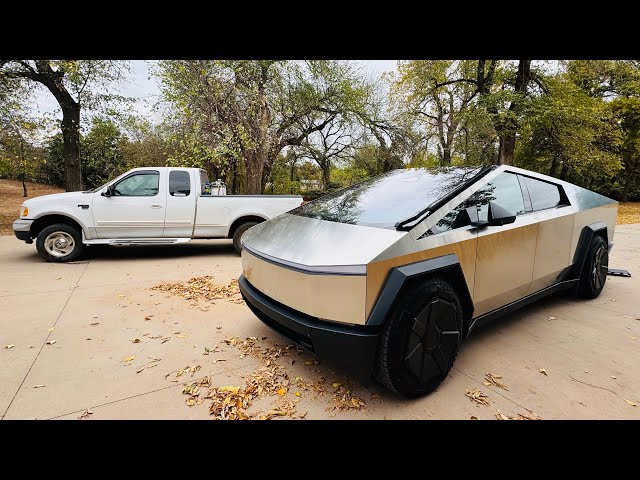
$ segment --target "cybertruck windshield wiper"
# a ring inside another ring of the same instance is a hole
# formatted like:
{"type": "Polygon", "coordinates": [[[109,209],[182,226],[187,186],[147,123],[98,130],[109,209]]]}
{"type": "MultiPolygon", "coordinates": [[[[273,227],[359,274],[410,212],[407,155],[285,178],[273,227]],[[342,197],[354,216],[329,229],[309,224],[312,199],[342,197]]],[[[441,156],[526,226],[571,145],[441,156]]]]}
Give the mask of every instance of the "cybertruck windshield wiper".
{"type": "Polygon", "coordinates": [[[493,165],[491,166],[484,166],[479,169],[477,173],[454,189],[442,198],[431,204],[424,209],[412,216],[396,223],[395,226],[396,230],[405,231],[410,230],[431,213],[436,210],[477,181],[497,166],[493,165]]]}

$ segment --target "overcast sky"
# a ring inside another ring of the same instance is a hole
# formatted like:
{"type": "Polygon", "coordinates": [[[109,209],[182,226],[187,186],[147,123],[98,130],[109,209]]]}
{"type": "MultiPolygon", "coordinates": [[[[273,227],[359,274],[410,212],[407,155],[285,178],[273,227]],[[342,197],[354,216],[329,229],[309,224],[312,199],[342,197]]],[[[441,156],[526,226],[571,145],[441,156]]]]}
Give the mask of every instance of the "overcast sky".
{"type": "MultiPolygon", "coordinates": [[[[159,89],[156,80],[149,72],[149,65],[148,61],[136,60],[131,62],[131,80],[129,83],[120,85],[113,93],[118,93],[124,96],[138,99],[136,109],[139,114],[147,116],[151,116],[151,109],[153,105],[159,98],[159,89]]],[[[36,97],[33,106],[34,111],[41,115],[52,114],[62,118],[57,103],[51,94],[46,89],[40,88],[36,97]]],[[[364,60],[360,62],[367,73],[373,77],[378,79],[384,72],[395,71],[397,60],[364,60]]]]}

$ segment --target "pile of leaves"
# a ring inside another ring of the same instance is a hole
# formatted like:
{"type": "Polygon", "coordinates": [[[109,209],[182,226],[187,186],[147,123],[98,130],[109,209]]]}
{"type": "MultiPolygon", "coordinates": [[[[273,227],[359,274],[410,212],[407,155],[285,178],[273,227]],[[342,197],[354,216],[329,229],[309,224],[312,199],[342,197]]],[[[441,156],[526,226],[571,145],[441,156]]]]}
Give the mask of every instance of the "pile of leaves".
{"type": "Polygon", "coordinates": [[[640,223],[640,203],[636,202],[628,202],[626,203],[620,203],[618,206],[618,211],[617,224],[625,224],[640,223]]]}
{"type": "Polygon", "coordinates": [[[335,390],[329,405],[329,410],[337,410],[341,411],[350,410],[360,410],[366,407],[365,402],[360,398],[353,395],[350,389],[337,382],[332,384],[335,390]]]}
{"type": "Polygon", "coordinates": [[[498,410],[495,416],[497,420],[542,420],[542,418],[530,411],[524,413],[520,413],[515,416],[508,414],[503,414],[498,410]]]}
{"type": "Polygon", "coordinates": [[[151,289],[172,294],[191,301],[207,301],[211,302],[218,299],[241,300],[239,297],[240,293],[237,280],[233,280],[229,283],[225,285],[219,285],[214,282],[214,277],[210,275],[206,275],[198,277],[194,277],[186,282],[164,282],[153,287],[151,289]]]}
{"type": "MultiPolygon", "coordinates": [[[[316,382],[308,382],[297,376],[292,382],[288,374],[278,360],[295,355],[300,355],[305,352],[295,344],[262,346],[257,336],[244,338],[232,337],[221,341],[238,349],[240,358],[250,356],[257,359],[261,365],[246,377],[244,386],[211,387],[209,376],[185,385],[182,393],[187,396],[186,402],[188,406],[200,405],[205,400],[212,400],[209,411],[215,419],[226,419],[237,420],[256,419],[267,420],[275,417],[304,418],[307,412],[297,414],[297,403],[303,392],[315,393],[316,397],[323,394],[330,388],[324,376],[319,376],[316,382]],[[270,411],[253,413],[248,412],[255,400],[262,397],[276,397],[270,411]],[[209,390],[204,392],[205,387],[209,390]]],[[[341,411],[350,410],[360,410],[366,407],[365,401],[353,394],[350,388],[336,382],[332,384],[333,392],[328,409],[341,411]]],[[[175,373],[194,373],[191,366],[175,373]]],[[[319,362],[309,361],[304,364],[315,365],[319,362]]]]}

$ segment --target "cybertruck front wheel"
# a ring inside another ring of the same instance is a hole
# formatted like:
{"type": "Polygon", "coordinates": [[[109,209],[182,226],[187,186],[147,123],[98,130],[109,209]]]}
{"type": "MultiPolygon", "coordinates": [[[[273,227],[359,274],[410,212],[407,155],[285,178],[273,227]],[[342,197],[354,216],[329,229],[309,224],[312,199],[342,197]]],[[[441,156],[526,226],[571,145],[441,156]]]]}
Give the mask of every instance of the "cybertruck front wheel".
{"type": "Polygon", "coordinates": [[[455,360],[462,336],[463,314],[459,298],[452,286],[447,281],[437,278],[430,278],[412,286],[402,293],[381,334],[378,350],[376,374],[378,381],[391,390],[408,397],[417,397],[433,391],[447,376],[455,360]]]}

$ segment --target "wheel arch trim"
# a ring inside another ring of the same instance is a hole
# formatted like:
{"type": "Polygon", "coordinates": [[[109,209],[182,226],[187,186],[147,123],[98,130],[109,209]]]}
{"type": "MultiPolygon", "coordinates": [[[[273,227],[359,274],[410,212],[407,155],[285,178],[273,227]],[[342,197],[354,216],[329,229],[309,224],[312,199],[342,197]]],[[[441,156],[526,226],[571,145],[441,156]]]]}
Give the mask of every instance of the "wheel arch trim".
{"type": "Polygon", "coordinates": [[[587,256],[591,242],[595,236],[602,236],[608,246],[609,245],[608,236],[608,228],[606,223],[600,221],[586,226],[582,229],[574,255],[572,265],[567,274],[562,280],[568,280],[579,279],[581,275],[587,259],[587,256]]]}
{"type": "Polygon", "coordinates": [[[465,317],[471,318],[473,313],[473,303],[457,254],[450,254],[393,268],[390,272],[379,296],[366,322],[366,326],[376,326],[384,324],[389,313],[395,304],[398,297],[409,281],[424,276],[440,272],[445,272],[449,275],[454,275],[462,281],[456,285],[464,309],[471,310],[465,313],[465,317]],[[465,288],[460,288],[461,284],[465,288]]]}

